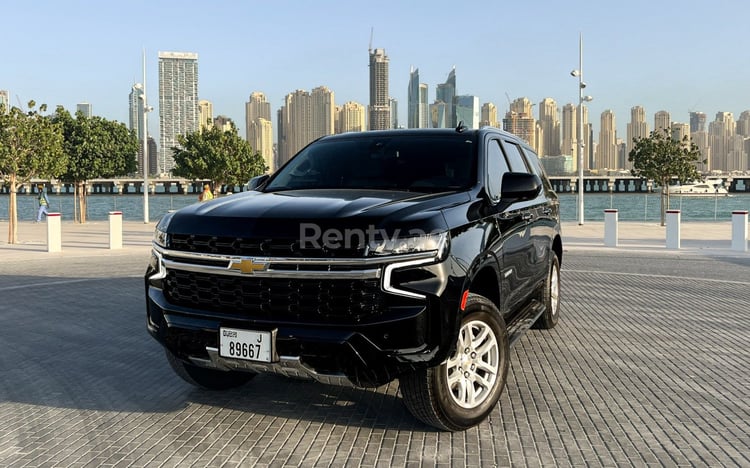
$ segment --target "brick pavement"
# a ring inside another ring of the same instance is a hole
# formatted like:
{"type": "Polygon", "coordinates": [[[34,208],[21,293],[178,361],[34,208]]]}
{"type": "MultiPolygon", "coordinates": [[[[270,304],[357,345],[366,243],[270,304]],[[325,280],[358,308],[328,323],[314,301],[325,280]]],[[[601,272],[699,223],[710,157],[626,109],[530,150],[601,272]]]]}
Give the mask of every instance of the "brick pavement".
{"type": "Polygon", "coordinates": [[[23,248],[0,245],[0,408],[0,466],[502,466],[645,465],[750,466],[750,323],[746,319],[750,295],[750,254],[731,254],[713,245],[677,253],[636,248],[600,249],[588,245],[585,236],[572,241],[563,258],[563,319],[553,331],[530,331],[513,348],[508,383],[499,405],[486,422],[463,433],[440,433],[412,419],[400,400],[397,382],[377,389],[350,389],[262,374],[243,387],[223,393],[194,389],[172,374],[160,347],[145,331],[142,275],[148,256],[149,226],[140,226],[132,244],[113,252],[90,239],[56,254],[47,254],[31,242],[23,248]]]}

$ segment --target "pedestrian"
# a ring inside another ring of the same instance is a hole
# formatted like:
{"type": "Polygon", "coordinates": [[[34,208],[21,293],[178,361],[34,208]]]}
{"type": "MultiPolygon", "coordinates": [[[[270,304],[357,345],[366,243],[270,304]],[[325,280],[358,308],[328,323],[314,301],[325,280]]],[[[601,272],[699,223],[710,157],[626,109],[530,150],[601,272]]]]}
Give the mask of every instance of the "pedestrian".
{"type": "Polygon", "coordinates": [[[205,183],[203,192],[200,194],[198,198],[200,202],[212,200],[214,197],[212,193],[208,184],[206,184],[205,183]]]}
{"type": "Polygon", "coordinates": [[[38,205],[39,205],[36,222],[41,222],[43,214],[46,217],[48,213],[49,200],[46,193],[46,188],[42,185],[38,185],[38,205]]]}

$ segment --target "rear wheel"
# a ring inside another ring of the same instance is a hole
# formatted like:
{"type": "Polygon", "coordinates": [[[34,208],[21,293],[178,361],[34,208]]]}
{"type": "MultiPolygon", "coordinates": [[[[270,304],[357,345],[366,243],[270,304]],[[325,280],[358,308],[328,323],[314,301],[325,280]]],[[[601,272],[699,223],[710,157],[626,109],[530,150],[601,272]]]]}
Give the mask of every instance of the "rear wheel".
{"type": "Polygon", "coordinates": [[[544,306],[544,311],[534,324],[534,328],[541,329],[550,329],[555,327],[558,323],[560,312],[560,269],[559,262],[557,255],[553,254],[547,278],[543,286],[540,297],[544,306]]]}
{"type": "Polygon", "coordinates": [[[196,386],[211,390],[226,390],[240,386],[246,383],[257,374],[248,372],[223,371],[205,368],[187,363],[175,357],[169,350],[165,350],[168,362],[176,374],[189,383],[196,386]]]}
{"type": "Polygon", "coordinates": [[[504,321],[494,304],[483,296],[470,294],[467,303],[465,314],[462,320],[455,352],[443,363],[435,367],[416,371],[400,378],[400,386],[405,404],[411,413],[418,419],[440,429],[452,431],[464,430],[474,426],[486,418],[494,408],[505,385],[508,367],[509,343],[504,321]]]}

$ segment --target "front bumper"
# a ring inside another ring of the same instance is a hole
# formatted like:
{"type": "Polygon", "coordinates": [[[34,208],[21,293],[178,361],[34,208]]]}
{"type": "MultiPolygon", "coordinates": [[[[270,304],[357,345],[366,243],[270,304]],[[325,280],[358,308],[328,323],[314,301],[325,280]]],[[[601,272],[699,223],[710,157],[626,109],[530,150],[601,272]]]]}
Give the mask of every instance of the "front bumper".
{"type": "Polygon", "coordinates": [[[452,281],[446,274],[445,262],[422,262],[412,258],[405,267],[391,268],[385,264],[365,265],[349,271],[336,260],[337,269],[327,265],[324,272],[307,265],[304,270],[293,270],[287,267],[276,269],[284,262],[268,261],[269,268],[259,275],[227,274],[217,258],[205,259],[198,263],[157,247],[146,277],[148,332],[178,358],[196,365],[223,370],[277,373],[290,376],[311,378],[327,383],[375,386],[389,382],[405,372],[443,362],[454,343],[460,288],[451,288],[452,281]],[[218,354],[220,327],[265,331],[275,331],[277,362],[268,363],[223,358],[218,354]],[[388,271],[388,281],[397,294],[380,287],[376,293],[370,289],[341,296],[343,289],[357,290],[360,281],[377,281],[382,287],[383,271],[388,271]],[[213,292],[202,291],[192,296],[183,291],[186,271],[192,276],[190,289],[213,288],[213,292]],[[209,293],[214,301],[195,301],[209,293]],[[398,294],[399,288],[405,284],[407,294],[398,294]],[[216,291],[219,286],[232,289],[216,291]]]}

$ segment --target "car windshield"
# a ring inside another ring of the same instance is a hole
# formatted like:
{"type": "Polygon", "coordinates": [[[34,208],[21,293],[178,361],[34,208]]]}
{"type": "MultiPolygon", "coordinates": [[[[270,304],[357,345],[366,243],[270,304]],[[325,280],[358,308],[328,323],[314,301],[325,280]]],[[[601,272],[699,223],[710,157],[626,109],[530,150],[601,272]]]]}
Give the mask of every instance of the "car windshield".
{"type": "Polygon", "coordinates": [[[423,135],[406,134],[381,136],[359,136],[355,138],[340,138],[315,142],[303,150],[275,174],[264,191],[312,189],[360,189],[414,191],[419,192],[434,192],[463,190],[473,186],[477,179],[476,146],[473,135],[423,135]]]}

